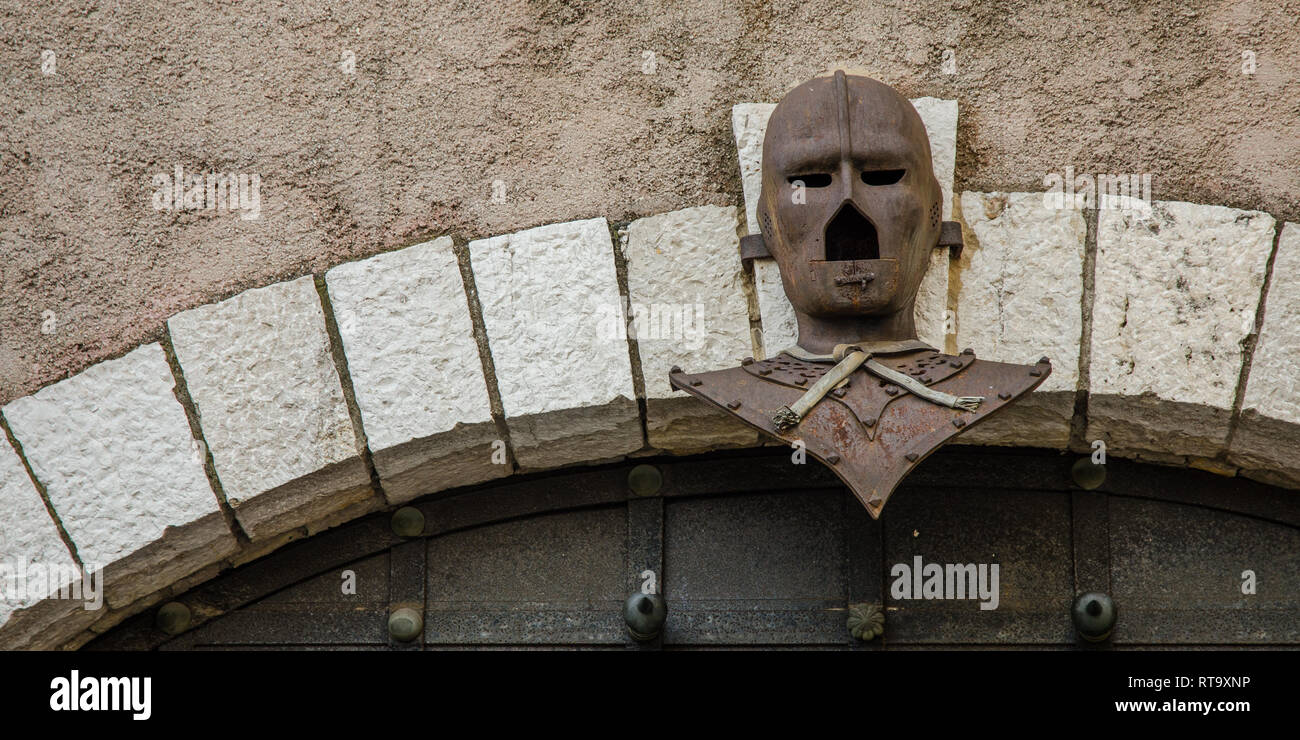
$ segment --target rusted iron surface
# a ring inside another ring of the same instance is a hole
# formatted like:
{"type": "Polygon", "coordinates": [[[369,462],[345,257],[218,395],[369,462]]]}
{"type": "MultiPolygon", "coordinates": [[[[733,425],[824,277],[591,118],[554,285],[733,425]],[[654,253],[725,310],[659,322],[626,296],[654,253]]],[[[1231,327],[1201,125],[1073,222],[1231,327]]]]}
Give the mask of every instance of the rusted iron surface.
{"type": "Polygon", "coordinates": [[[923,400],[859,368],[847,385],[825,397],[794,429],[779,431],[771,419],[775,411],[798,400],[806,386],[832,365],[804,362],[783,354],[771,360],[702,374],[671,373],[671,384],[734,415],[764,433],[791,445],[801,441],[809,455],[826,464],[854,493],[873,517],[877,517],[902,478],[935,450],[961,432],[978,423],[1041,384],[1051,372],[1049,362],[1027,366],[978,360],[972,355],[949,355],[927,350],[875,358],[890,367],[916,377],[928,386],[957,396],[984,396],[985,400],[975,412],[957,410],[923,400]]]}
{"type": "MultiPolygon", "coordinates": [[[[888,404],[906,394],[899,387],[860,370],[843,385],[831,393],[832,397],[847,406],[862,423],[869,438],[874,438],[879,418],[888,404]],[[866,386],[875,383],[883,392],[877,392],[866,386]]],[[[878,362],[929,385],[946,379],[974,361],[974,355],[950,356],[934,351],[922,351],[891,357],[876,358],[878,362]]],[[[742,366],[748,372],[757,377],[804,390],[832,366],[828,363],[819,363],[800,360],[782,353],[775,358],[742,366]]]]}
{"type": "MultiPolygon", "coordinates": [[[[938,240],[937,247],[950,249],[951,259],[957,260],[961,259],[964,243],[964,239],[959,222],[945,221],[941,225],[941,232],[938,240]]],[[[740,256],[743,264],[759,258],[772,258],[761,233],[748,235],[741,238],[740,243],[740,256]]]]}
{"type": "Polygon", "coordinates": [[[961,224],[957,222],[946,221],[941,224],[941,231],[938,243],[940,247],[948,247],[951,251],[951,258],[954,260],[960,260],[962,255],[964,243],[963,237],[961,229],[961,224]]]}

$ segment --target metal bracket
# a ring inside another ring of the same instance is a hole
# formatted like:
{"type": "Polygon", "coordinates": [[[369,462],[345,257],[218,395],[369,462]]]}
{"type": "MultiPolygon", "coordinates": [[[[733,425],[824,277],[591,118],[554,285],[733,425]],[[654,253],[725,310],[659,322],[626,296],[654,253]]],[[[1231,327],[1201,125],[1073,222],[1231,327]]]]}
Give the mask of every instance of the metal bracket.
{"type": "MultiPolygon", "coordinates": [[[[951,250],[952,259],[960,259],[963,247],[963,239],[960,222],[945,221],[941,223],[941,228],[936,248],[947,248],[951,250]]],[[[740,256],[743,264],[747,264],[757,258],[771,258],[772,256],[766,245],[762,234],[751,234],[740,238],[740,256]]]]}
{"type": "Polygon", "coordinates": [[[752,234],[740,238],[740,254],[742,263],[747,263],[756,258],[769,258],[772,256],[766,246],[763,236],[760,234],[752,234]]]}
{"type": "Polygon", "coordinates": [[[941,248],[946,247],[950,249],[952,259],[960,259],[963,248],[963,238],[960,222],[944,221],[941,225],[941,229],[937,247],[941,248]]]}

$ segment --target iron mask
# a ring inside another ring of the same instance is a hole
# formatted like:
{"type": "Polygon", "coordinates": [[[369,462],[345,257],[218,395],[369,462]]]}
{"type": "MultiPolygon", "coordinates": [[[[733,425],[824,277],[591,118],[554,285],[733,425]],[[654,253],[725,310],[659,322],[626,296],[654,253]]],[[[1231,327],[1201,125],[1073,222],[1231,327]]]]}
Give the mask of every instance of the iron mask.
{"type": "Polygon", "coordinates": [[[892,88],[876,80],[837,71],[830,77],[818,77],[793,89],[778,103],[768,122],[763,146],[761,190],[757,213],[763,238],[779,267],[785,292],[797,314],[800,346],[813,353],[829,353],[837,343],[916,339],[912,307],[941,228],[941,190],[933,171],[927,130],[912,104],[892,88]]]}

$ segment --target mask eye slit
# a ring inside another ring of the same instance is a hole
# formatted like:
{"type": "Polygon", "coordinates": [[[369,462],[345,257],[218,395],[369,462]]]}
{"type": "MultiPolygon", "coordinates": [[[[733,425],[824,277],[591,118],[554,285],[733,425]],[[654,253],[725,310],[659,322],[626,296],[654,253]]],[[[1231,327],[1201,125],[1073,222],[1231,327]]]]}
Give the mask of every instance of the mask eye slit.
{"type": "Polygon", "coordinates": [[[817,188],[828,187],[831,183],[832,179],[830,174],[824,173],[812,173],[808,174],[787,176],[787,182],[791,184],[802,181],[805,187],[810,188],[817,188]]]}
{"type": "Polygon", "coordinates": [[[860,176],[865,184],[875,186],[891,185],[900,181],[903,177],[906,171],[902,169],[894,169],[892,170],[877,170],[863,171],[860,176]]]}

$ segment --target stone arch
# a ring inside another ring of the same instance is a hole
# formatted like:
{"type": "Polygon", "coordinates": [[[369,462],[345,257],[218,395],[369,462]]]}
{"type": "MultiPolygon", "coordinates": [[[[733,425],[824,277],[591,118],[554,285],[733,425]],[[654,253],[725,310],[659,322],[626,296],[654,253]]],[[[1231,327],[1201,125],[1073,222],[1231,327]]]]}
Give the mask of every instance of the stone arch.
{"type": "MultiPolygon", "coordinates": [[[[0,646],[73,647],[174,593],[328,528],[430,493],[545,469],[659,454],[685,454],[761,444],[756,433],[670,391],[668,368],[711,369],[778,350],[793,337],[774,266],[761,261],[746,269],[739,257],[739,235],[752,232],[753,181],[767,105],[745,104],[732,112],[748,208],[704,206],[613,224],[599,217],[464,242],[446,236],[184,311],[168,319],[164,337],[0,408],[8,444],[0,445],[0,556],[9,564],[55,566],[54,587],[76,584],[80,567],[105,569],[105,611],[33,590],[0,612],[0,646]]],[[[1300,229],[1261,212],[1179,202],[1054,204],[1041,193],[952,193],[957,103],[919,98],[947,202],[944,216],[962,221],[966,244],[959,259],[937,249],[917,309],[922,338],[951,350],[969,345],[990,359],[1024,362],[1045,354],[1054,360],[1055,374],[1035,396],[963,436],[964,443],[1087,451],[1100,439],[1109,454],[1300,487],[1300,407],[1291,360],[1300,352],[1300,229]]]]}

